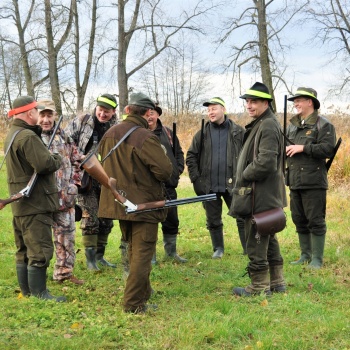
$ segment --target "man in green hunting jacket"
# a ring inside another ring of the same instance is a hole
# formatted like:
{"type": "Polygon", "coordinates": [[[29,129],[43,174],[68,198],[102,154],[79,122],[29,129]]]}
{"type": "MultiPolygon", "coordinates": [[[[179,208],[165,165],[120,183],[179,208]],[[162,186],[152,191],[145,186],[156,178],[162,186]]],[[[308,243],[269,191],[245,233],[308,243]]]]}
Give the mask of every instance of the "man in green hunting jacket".
{"type": "Polygon", "coordinates": [[[24,197],[11,204],[13,216],[13,227],[17,250],[16,255],[16,272],[21,291],[24,296],[32,295],[42,299],[52,299],[56,301],[65,301],[66,297],[53,297],[46,288],[46,272],[52,258],[54,250],[52,238],[53,213],[58,209],[58,193],[55,177],[55,171],[61,167],[61,157],[57,154],[51,154],[40,138],[41,129],[37,124],[39,114],[38,110],[41,106],[30,96],[21,96],[14,101],[13,108],[8,114],[13,117],[13,122],[5,140],[4,149],[9,151],[6,158],[7,172],[7,181],[11,195],[15,194],[24,189],[35,172],[39,175],[32,192],[29,197],[24,197]]]}
{"type": "MultiPolygon", "coordinates": [[[[246,100],[246,109],[253,121],[246,126],[243,147],[238,160],[235,187],[251,187],[253,182],[255,183],[253,212],[258,213],[278,207],[282,208],[287,206],[282,163],[284,155],[283,149],[284,145],[281,127],[270,106],[272,99],[267,87],[260,82],[256,82],[241,98],[246,100]]],[[[245,288],[239,287],[233,288],[233,295],[250,296],[264,292],[268,295],[272,292],[284,292],[286,287],[283,275],[283,259],[280,253],[280,248],[276,235],[263,236],[259,235],[249,215],[245,220],[245,230],[247,242],[247,251],[249,259],[248,272],[252,283],[245,288]]],[[[235,206],[235,197],[233,197],[230,213],[234,215],[240,215],[240,208],[235,206]]]]}
{"type": "Polygon", "coordinates": [[[294,106],[297,112],[291,119],[287,131],[288,138],[293,144],[288,145],[286,149],[287,161],[287,184],[290,189],[290,205],[293,221],[298,233],[301,252],[300,258],[291,264],[301,264],[310,263],[307,267],[318,269],[322,267],[325,241],[326,227],[325,217],[326,213],[326,194],[328,186],[326,159],[333,156],[336,139],[335,127],[325,118],[317,113],[321,103],[317,100],[317,93],[313,88],[300,87],[294,95],[287,100],[294,102],[294,106]]]}

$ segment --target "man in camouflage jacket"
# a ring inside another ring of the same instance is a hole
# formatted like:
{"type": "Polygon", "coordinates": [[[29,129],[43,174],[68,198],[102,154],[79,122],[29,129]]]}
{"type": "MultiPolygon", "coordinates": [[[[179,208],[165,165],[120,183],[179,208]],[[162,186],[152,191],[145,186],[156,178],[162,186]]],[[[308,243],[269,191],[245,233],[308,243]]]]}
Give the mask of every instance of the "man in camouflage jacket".
{"type": "MultiPolygon", "coordinates": [[[[62,162],[61,167],[55,172],[59,199],[59,210],[53,214],[54,223],[53,228],[56,257],[56,261],[53,273],[53,279],[61,283],[66,280],[76,284],[83,284],[84,282],[73,275],[73,270],[76,256],[75,253],[75,204],[78,191],[78,187],[81,183],[81,175],[80,166],[82,155],[71,138],[66,136],[63,130],[59,128],[51,144],[50,151],[56,154],[60,154],[62,158],[62,162]]],[[[41,107],[38,122],[42,129],[41,137],[45,145],[48,146],[55,124],[55,119],[57,115],[53,101],[45,99],[38,101],[41,107]]]]}
{"type": "MultiPolygon", "coordinates": [[[[90,178],[85,172],[82,178],[82,186],[78,198],[78,203],[82,209],[82,217],[80,227],[82,229],[83,241],[88,269],[94,271],[98,271],[97,261],[103,266],[116,267],[115,265],[107,261],[104,256],[109,234],[113,226],[113,220],[97,216],[100,198],[101,186],[96,180],[90,178]]],[[[116,124],[116,111],[117,103],[115,97],[109,94],[104,94],[97,98],[97,104],[93,115],[83,115],[75,117],[69,125],[65,128],[66,135],[72,137],[81,152],[85,155],[90,151],[95,149],[105,133],[112,125],[116,124]]]]}

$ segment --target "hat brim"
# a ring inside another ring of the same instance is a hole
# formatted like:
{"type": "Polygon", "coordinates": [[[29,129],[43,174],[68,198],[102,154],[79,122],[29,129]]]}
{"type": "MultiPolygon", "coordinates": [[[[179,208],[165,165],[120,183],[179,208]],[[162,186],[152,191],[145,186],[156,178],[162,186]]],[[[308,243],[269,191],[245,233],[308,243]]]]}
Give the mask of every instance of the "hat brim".
{"type": "Polygon", "coordinates": [[[245,94],[239,97],[242,99],[257,99],[266,100],[270,102],[274,101],[273,100],[272,98],[266,98],[253,95],[245,94]]]}
{"type": "Polygon", "coordinates": [[[289,98],[286,99],[289,101],[294,101],[296,99],[301,97],[313,100],[314,101],[314,105],[315,109],[319,109],[320,107],[320,103],[318,99],[308,95],[304,95],[300,94],[302,95],[295,95],[289,98]]]}
{"type": "Polygon", "coordinates": [[[159,116],[163,115],[162,114],[162,109],[160,107],[156,106],[154,110],[158,113],[159,116]]]}
{"type": "Polygon", "coordinates": [[[210,105],[219,105],[225,108],[225,106],[220,103],[216,102],[207,102],[203,103],[203,106],[208,107],[210,105]]]}
{"type": "Polygon", "coordinates": [[[112,109],[114,110],[117,106],[116,107],[112,107],[112,106],[104,102],[100,101],[98,101],[97,104],[97,106],[99,106],[103,107],[107,109],[112,109]]]}

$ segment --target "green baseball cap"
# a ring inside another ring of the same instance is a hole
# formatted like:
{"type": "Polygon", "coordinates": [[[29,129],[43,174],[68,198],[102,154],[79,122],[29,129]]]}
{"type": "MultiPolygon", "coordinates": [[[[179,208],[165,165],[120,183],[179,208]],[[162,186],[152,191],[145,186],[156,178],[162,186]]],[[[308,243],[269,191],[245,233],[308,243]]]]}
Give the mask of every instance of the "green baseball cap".
{"type": "Polygon", "coordinates": [[[210,105],[217,104],[218,104],[224,107],[225,108],[226,108],[225,103],[225,101],[220,97],[214,97],[210,99],[210,100],[203,103],[203,106],[207,106],[206,107],[210,105]]]}

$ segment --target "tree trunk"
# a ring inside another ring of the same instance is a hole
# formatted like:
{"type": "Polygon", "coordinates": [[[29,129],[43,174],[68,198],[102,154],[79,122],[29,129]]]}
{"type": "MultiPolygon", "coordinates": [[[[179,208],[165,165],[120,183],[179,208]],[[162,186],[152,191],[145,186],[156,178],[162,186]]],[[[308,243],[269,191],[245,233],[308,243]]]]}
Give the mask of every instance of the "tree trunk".
{"type": "Polygon", "coordinates": [[[259,43],[260,61],[262,78],[263,82],[268,88],[271,95],[274,100],[272,102],[272,106],[276,112],[276,105],[274,97],[274,93],[272,81],[272,77],[269,58],[268,36],[267,33],[266,8],[265,0],[253,0],[257,8],[258,14],[258,23],[259,43]]]}

